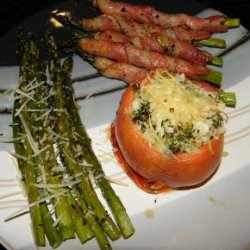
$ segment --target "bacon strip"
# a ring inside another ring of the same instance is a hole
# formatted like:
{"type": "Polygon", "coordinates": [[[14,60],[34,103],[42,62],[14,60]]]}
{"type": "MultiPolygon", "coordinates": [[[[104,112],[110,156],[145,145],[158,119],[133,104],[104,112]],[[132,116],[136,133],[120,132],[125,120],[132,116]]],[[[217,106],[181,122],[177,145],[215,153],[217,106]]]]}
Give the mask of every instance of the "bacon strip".
{"type": "Polygon", "coordinates": [[[178,26],[173,28],[165,29],[164,35],[165,34],[174,39],[176,39],[188,42],[192,42],[196,40],[197,41],[207,39],[211,37],[211,33],[210,33],[206,31],[197,31],[184,29],[183,27],[178,26]]]}
{"type": "Polygon", "coordinates": [[[98,56],[105,57],[116,61],[121,62],[129,63],[136,66],[150,70],[157,68],[164,68],[171,72],[184,73],[188,76],[197,75],[206,75],[210,73],[210,70],[204,67],[190,63],[186,61],[176,57],[170,57],[157,52],[141,50],[131,45],[127,44],[116,43],[108,41],[92,39],[84,38],[78,40],[78,47],[85,52],[98,56]]]}
{"type": "MultiPolygon", "coordinates": [[[[110,78],[118,79],[123,81],[130,85],[130,84],[141,83],[141,82],[150,72],[150,71],[143,69],[127,63],[122,63],[113,61],[109,59],[102,57],[96,57],[93,65],[100,73],[103,76],[110,78]]],[[[205,89],[219,94],[223,91],[222,90],[204,81],[200,80],[196,81],[197,80],[193,80],[192,82],[205,89]]]]}
{"type": "Polygon", "coordinates": [[[83,18],[81,19],[83,27],[84,30],[89,31],[105,31],[109,30],[121,32],[130,35],[135,36],[133,35],[138,35],[142,36],[151,34],[152,33],[164,33],[164,29],[159,26],[155,25],[141,24],[132,20],[133,19],[126,19],[122,17],[118,16],[113,16],[103,14],[105,15],[98,16],[94,18],[87,19],[83,18]]]}
{"type": "Polygon", "coordinates": [[[136,66],[126,63],[116,62],[106,58],[100,57],[96,57],[93,65],[100,73],[102,75],[109,78],[113,78],[121,80],[129,84],[134,83],[140,83],[142,79],[144,79],[146,76],[148,72],[146,69],[136,67],[136,66]]]}
{"type": "Polygon", "coordinates": [[[111,31],[100,32],[95,34],[95,39],[99,39],[108,41],[124,43],[129,43],[140,49],[150,51],[155,51],[161,53],[165,53],[172,56],[176,56],[184,59],[190,62],[195,63],[200,65],[204,65],[213,59],[212,55],[205,51],[200,50],[193,45],[189,43],[182,41],[173,39],[167,36],[159,34],[155,34],[144,36],[128,36],[119,32],[111,31]]]}
{"type": "Polygon", "coordinates": [[[102,32],[98,32],[94,34],[94,38],[98,40],[98,39],[103,40],[115,42],[122,43],[126,43],[130,42],[130,37],[120,32],[112,31],[104,31],[102,32]]]}
{"type": "Polygon", "coordinates": [[[177,26],[182,26],[185,28],[189,28],[193,30],[200,30],[207,31],[212,33],[223,32],[227,32],[228,28],[224,23],[226,19],[221,15],[212,16],[207,18],[203,18],[195,17],[184,14],[167,14],[156,10],[150,6],[137,5],[121,2],[117,2],[110,0],[92,0],[93,4],[101,10],[101,12],[110,15],[118,15],[127,18],[131,18],[137,21],[147,23],[153,23],[159,25],[164,28],[176,27],[177,26]]]}
{"type": "Polygon", "coordinates": [[[97,16],[98,17],[88,19],[84,18],[81,19],[82,25],[84,30],[89,31],[97,32],[98,31],[115,31],[119,32],[124,33],[130,36],[146,36],[155,33],[164,34],[173,39],[177,39],[189,42],[191,42],[194,40],[201,40],[209,38],[212,35],[206,31],[194,31],[185,29],[181,27],[176,27],[165,29],[157,25],[153,24],[142,24],[132,20],[133,19],[126,19],[122,17],[118,16],[112,16],[103,14],[105,15],[97,16]]]}

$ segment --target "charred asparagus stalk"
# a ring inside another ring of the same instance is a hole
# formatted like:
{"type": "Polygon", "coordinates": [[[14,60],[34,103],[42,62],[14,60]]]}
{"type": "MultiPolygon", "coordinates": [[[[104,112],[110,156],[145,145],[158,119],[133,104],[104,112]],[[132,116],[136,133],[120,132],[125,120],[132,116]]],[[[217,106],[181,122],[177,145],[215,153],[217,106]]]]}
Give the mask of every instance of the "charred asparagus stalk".
{"type": "Polygon", "coordinates": [[[96,178],[96,183],[100,188],[115,218],[123,236],[127,238],[134,234],[134,229],[131,222],[129,217],[121,201],[112,188],[109,182],[106,178],[102,168],[96,156],[93,151],[91,146],[91,142],[83,125],[76,106],[74,99],[74,94],[72,85],[70,81],[69,72],[70,67],[71,69],[72,60],[68,59],[69,60],[65,60],[63,67],[65,74],[65,83],[63,89],[67,104],[67,110],[70,115],[73,127],[77,133],[78,139],[78,143],[80,143],[82,152],[86,157],[86,162],[91,165],[91,171],[96,178]]]}
{"type": "Polygon", "coordinates": [[[94,234],[100,249],[107,250],[112,249],[110,244],[105,234],[97,220],[94,214],[90,213],[86,202],[84,201],[80,192],[77,188],[73,188],[73,190],[77,198],[79,206],[80,206],[85,216],[87,222],[91,228],[94,234]]]}
{"type": "Polygon", "coordinates": [[[98,221],[106,233],[112,240],[116,240],[120,237],[120,233],[118,229],[112,220],[107,213],[105,209],[99,200],[90,181],[88,172],[72,159],[75,159],[75,148],[71,145],[74,140],[74,135],[72,134],[72,130],[69,123],[69,118],[66,107],[64,93],[63,95],[62,84],[64,83],[63,74],[61,73],[61,69],[60,60],[55,43],[52,37],[50,35],[48,39],[49,45],[49,49],[51,57],[50,72],[51,72],[52,80],[55,84],[55,97],[54,101],[56,109],[64,112],[56,117],[56,132],[66,136],[71,142],[67,145],[58,139],[58,142],[60,154],[63,161],[68,168],[71,175],[79,176],[78,178],[80,182],[81,192],[88,205],[96,216],[98,221]]]}
{"type": "MultiPolygon", "coordinates": [[[[26,189],[27,197],[29,203],[36,202],[39,200],[41,195],[39,191],[32,183],[36,183],[37,179],[37,170],[33,166],[33,164],[36,164],[37,159],[30,157],[33,153],[30,143],[28,139],[28,135],[23,123],[24,119],[21,113],[17,116],[16,114],[23,104],[23,99],[16,99],[14,104],[13,117],[13,133],[14,137],[20,136],[20,134],[24,136],[23,141],[16,141],[14,144],[15,150],[17,154],[24,156],[27,160],[25,161],[19,158],[18,159],[18,164],[26,189]]],[[[20,41],[22,50],[20,50],[21,61],[20,70],[20,84],[19,89],[24,88],[33,78],[29,66],[33,64],[33,56],[31,52],[31,41],[23,37],[20,41]]],[[[34,236],[36,246],[45,246],[45,234],[48,228],[45,229],[43,225],[43,217],[40,208],[40,203],[30,207],[30,214],[34,236]]],[[[55,236],[55,245],[60,245],[60,240],[56,243],[57,240],[55,236]]]]}
{"type": "MultiPolygon", "coordinates": [[[[45,129],[39,129],[43,127],[48,128],[53,126],[50,119],[46,119],[45,114],[49,115],[50,107],[50,100],[44,101],[49,94],[50,88],[46,81],[45,67],[40,63],[38,50],[32,41],[31,46],[34,55],[33,72],[36,72],[35,92],[33,96],[34,100],[29,101],[26,107],[31,110],[36,110],[36,112],[29,112],[23,111],[24,115],[27,117],[31,133],[40,151],[41,149],[40,158],[41,160],[40,167],[44,173],[42,183],[43,181],[43,190],[47,192],[49,196],[53,192],[60,192],[65,191],[60,186],[64,181],[63,176],[61,172],[53,172],[52,169],[58,165],[55,153],[53,147],[54,142],[50,135],[49,131],[45,129]],[[49,188],[51,184],[53,188],[49,188]],[[44,144],[47,145],[44,148],[44,144]]],[[[73,222],[71,215],[70,207],[65,196],[59,196],[52,199],[51,201],[54,207],[55,211],[56,218],[58,219],[58,226],[62,240],[70,239],[75,237],[75,234],[73,222]]]]}
{"type": "Polygon", "coordinates": [[[74,223],[76,234],[77,234],[79,239],[82,244],[86,242],[94,237],[94,234],[92,230],[87,223],[84,215],[82,212],[80,207],[75,200],[74,196],[70,193],[72,192],[67,192],[67,198],[70,205],[70,211],[71,209],[72,216],[74,223]]]}
{"type": "MultiPolygon", "coordinates": [[[[20,171],[26,188],[28,200],[31,205],[30,212],[36,246],[45,246],[45,234],[52,248],[57,248],[63,241],[75,237],[75,232],[82,244],[95,236],[101,249],[112,249],[107,236],[112,240],[120,238],[121,232],[106,211],[95,192],[90,179],[89,165],[88,156],[79,153],[79,147],[82,152],[89,153],[84,151],[85,143],[91,148],[88,138],[83,138],[88,141],[81,144],[75,133],[75,129],[68,112],[67,95],[67,90],[71,83],[70,76],[73,64],[71,59],[65,60],[62,67],[53,37],[48,36],[49,51],[48,56],[48,62],[42,64],[39,52],[33,40],[23,38],[20,53],[22,60],[20,71],[20,85],[15,98],[13,120],[13,134],[15,138],[22,136],[22,140],[15,140],[15,149],[17,154],[22,155],[18,160],[20,171]],[[46,75],[46,66],[48,68],[53,85],[48,81],[46,75]],[[59,150],[61,161],[57,159],[56,146],[59,150]],[[51,211],[55,213],[55,220],[52,216],[51,211]]],[[[134,231],[126,232],[119,221],[124,218],[130,222],[130,227],[134,230],[123,206],[108,183],[111,195],[107,199],[113,199],[118,204],[110,207],[125,238],[131,236],[134,231]],[[122,214],[120,220],[114,213],[122,214]],[[123,210],[114,212],[114,208],[123,210]]],[[[68,90],[72,95],[69,100],[73,100],[73,89],[68,90]]],[[[91,149],[91,157],[95,156],[91,149]]]]}
{"type": "MultiPolygon", "coordinates": [[[[19,106],[24,104],[29,95],[30,99],[21,111],[18,109],[14,114],[14,121],[19,118],[22,126],[23,126],[29,131],[25,131],[32,138],[34,146],[26,145],[29,141],[25,141],[24,147],[26,150],[33,161],[33,171],[37,178],[33,177],[26,186],[30,186],[39,193],[39,197],[37,197],[37,201],[43,197],[52,193],[66,193],[70,192],[62,186],[65,186],[65,182],[62,177],[63,173],[58,171],[54,173],[52,169],[58,165],[53,147],[54,143],[48,128],[52,127],[50,119],[41,119],[41,117],[45,117],[45,114],[49,115],[50,103],[51,102],[45,101],[49,93],[51,87],[47,84],[46,80],[45,67],[41,62],[40,64],[39,51],[31,40],[27,53],[29,53],[31,60],[24,68],[27,72],[26,78],[29,80],[22,86],[22,91],[26,93],[26,96],[20,98],[19,106]],[[33,147],[37,147],[36,153],[33,147]],[[42,182],[38,183],[40,178],[42,182]],[[15,115],[20,112],[19,116],[15,115]],[[44,144],[48,144],[44,148],[44,144]]],[[[72,209],[66,197],[62,195],[60,195],[49,201],[50,205],[54,207],[57,223],[52,218],[48,208],[46,202],[39,204],[41,209],[42,221],[40,224],[44,229],[51,246],[55,248],[61,244],[62,240],[66,240],[75,237],[75,230],[82,242],[92,238],[93,234],[86,234],[86,231],[82,231],[83,228],[91,232],[90,226],[77,223],[73,224],[72,215],[72,209]]],[[[27,171],[31,174],[32,173],[31,169],[25,166],[24,173],[27,171]]],[[[38,246],[43,246],[45,242],[42,244],[36,240],[38,246]]],[[[74,221],[79,221],[81,218],[74,217],[74,221]]],[[[20,144],[15,147],[20,150],[20,144]]],[[[35,230],[34,231],[35,239],[37,234],[35,230]]],[[[15,131],[18,127],[15,126],[15,131]]]]}
{"type": "MultiPolygon", "coordinates": [[[[82,197],[82,194],[76,186],[72,186],[72,192],[74,193],[77,198],[77,203],[73,201],[73,197],[71,193],[68,193],[68,199],[72,206],[73,204],[73,209],[75,210],[75,208],[80,206],[81,209],[87,223],[91,229],[94,234],[99,245],[101,249],[111,249],[111,246],[106,236],[96,218],[89,210],[88,205],[82,197]]],[[[67,68],[67,72],[69,77],[71,73],[73,65],[74,64],[70,64],[70,67],[67,68]]],[[[83,236],[79,236],[79,237],[82,243],[86,240],[83,236]]],[[[65,62],[71,59],[69,59],[64,62],[64,65],[69,65],[69,64],[65,62]]],[[[73,212],[75,217],[76,217],[76,211],[72,211],[73,212]]],[[[80,219],[78,218],[78,222],[76,223],[80,224],[80,219]]],[[[92,233],[89,232],[87,235],[91,235],[92,237],[92,233]]],[[[66,79],[70,81],[71,80],[67,77],[66,79]]],[[[52,73],[52,69],[50,69],[51,71],[52,73]]],[[[77,211],[79,212],[78,208],[77,211]]]]}

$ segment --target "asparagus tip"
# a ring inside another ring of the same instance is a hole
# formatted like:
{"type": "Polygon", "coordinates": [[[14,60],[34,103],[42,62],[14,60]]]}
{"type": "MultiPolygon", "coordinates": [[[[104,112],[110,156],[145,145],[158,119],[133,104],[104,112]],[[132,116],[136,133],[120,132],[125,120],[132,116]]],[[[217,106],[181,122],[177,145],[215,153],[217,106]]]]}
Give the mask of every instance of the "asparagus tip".
{"type": "Polygon", "coordinates": [[[226,106],[231,107],[236,107],[236,102],[237,102],[235,93],[233,92],[222,92],[219,96],[219,100],[220,100],[226,104],[226,106]]]}
{"type": "Polygon", "coordinates": [[[226,41],[224,39],[216,38],[211,38],[202,40],[196,42],[196,44],[200,46],[204,46],[218,48],[226,48],[226,41]]]}
{"type": "Polygon", "coordinates": [[[223,59],[220,57],[218,57],[214,56],[216,57],[212,57],[214,58],[208,63],[215,66],[222,67],[223,65],[223,59]]]}
{"type": "Polygon", "coordinates": [[[227,26],[229,27],[227,28],[236,28],[240,26],[240,19],[238,18],[227,18],[224,24],[227,26]]]}
{"type": "Polygon", "coordinates": [[[208,75],[202,75],[201,78],[206,81],[211,83],[219,87],[221,86],[222,78],[222,73],[218,71],[212,70],[211,69],[208,75]]]}

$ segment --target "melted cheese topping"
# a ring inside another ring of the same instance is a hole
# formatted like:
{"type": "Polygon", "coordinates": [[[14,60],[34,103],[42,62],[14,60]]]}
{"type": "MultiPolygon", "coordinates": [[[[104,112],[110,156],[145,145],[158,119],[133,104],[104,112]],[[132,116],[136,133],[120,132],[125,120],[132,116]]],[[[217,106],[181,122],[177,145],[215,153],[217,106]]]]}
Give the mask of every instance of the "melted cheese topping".
{"type": "Polygon", "coordinates": [[[167,153],[193,152],[202,146],[210,140],[217,137],[224,132],[224,121],[221,114],[225,107],[223,103],[218,100],[218,95],[212,92],[207,91],[187,80],[181,75],[174,77],[167,73],[158,71],[153,75],[148,77],[148,83],[140,86],[140,89],[136,91],[132,107],[131,118],[137,125],[151,145],[160,151],[167,153]]]}

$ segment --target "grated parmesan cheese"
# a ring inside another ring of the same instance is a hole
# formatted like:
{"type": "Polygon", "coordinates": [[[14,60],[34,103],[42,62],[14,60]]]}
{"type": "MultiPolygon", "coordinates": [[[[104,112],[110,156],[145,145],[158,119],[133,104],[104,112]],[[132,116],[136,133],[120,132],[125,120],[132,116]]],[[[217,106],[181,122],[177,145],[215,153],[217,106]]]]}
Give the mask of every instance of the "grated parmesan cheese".
{"type": "Polygon", "coordinates": [[[50,195],[45,197],[40,199],[40,200],[33,202],[27,205],[22,207],[16,211],[5,218],[4,221],[6,222],[12,219],[21,214],[23,214],[23,212],[30,208],[30,207],[35,206],[41,203],[63,195],[65,195],[65,194],[67,190],[63,190],[63,191],[55,193],[56,194],[50,195]]]}
{"type": "Polygon", "coordinates": [[[175,77],[165,72],[158,71],[153,75],[148,77],[148,84],[141,85],[139,89],[135,89],[135,97],[132,106],[131,118],[136,123],[148,142],[159,151],[172,154],[180,152],[193,152],[205,144],[210,140],[217,137],[224,132],[224,118],[222,114],[225,107],[224,103],[218,100],[217,94],[203,89],[190,81],[187,80],[182,76],[175,77]]]}

